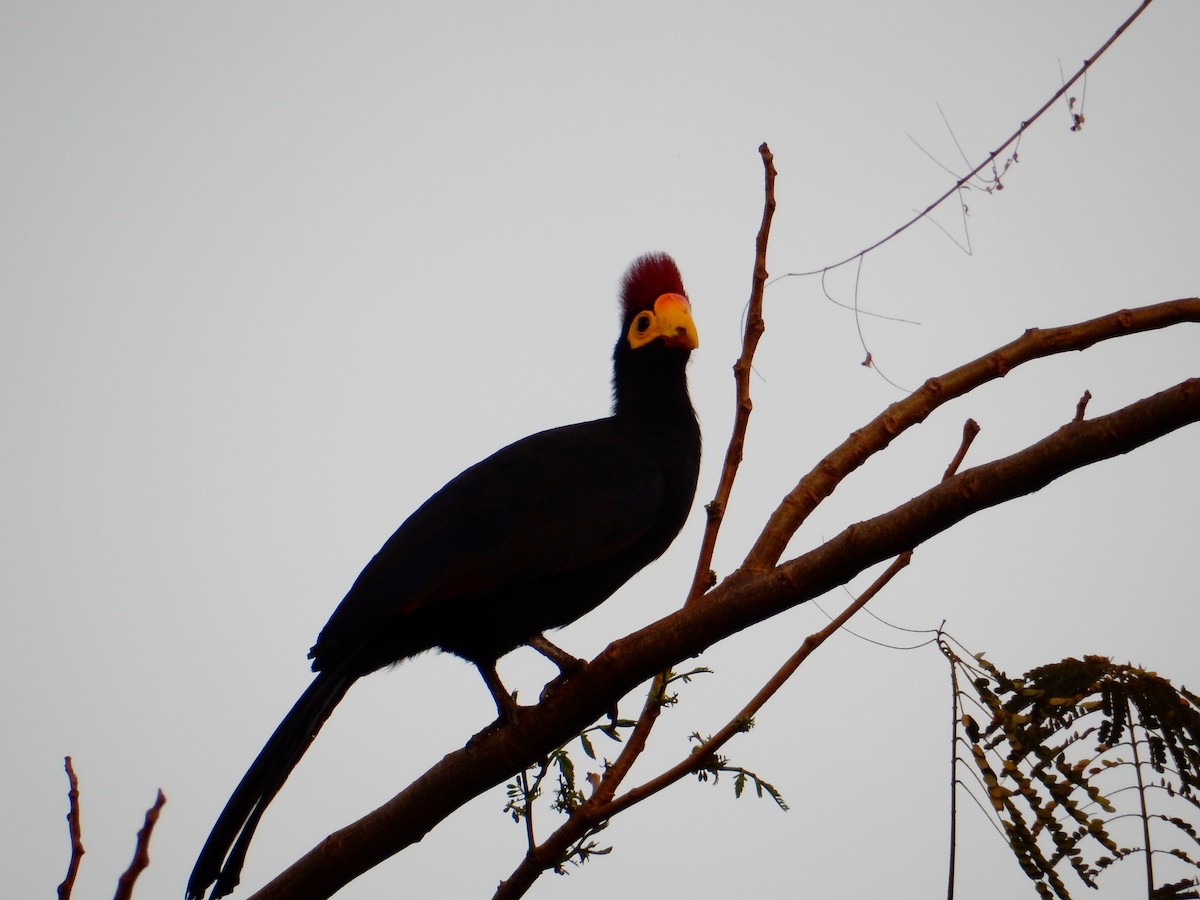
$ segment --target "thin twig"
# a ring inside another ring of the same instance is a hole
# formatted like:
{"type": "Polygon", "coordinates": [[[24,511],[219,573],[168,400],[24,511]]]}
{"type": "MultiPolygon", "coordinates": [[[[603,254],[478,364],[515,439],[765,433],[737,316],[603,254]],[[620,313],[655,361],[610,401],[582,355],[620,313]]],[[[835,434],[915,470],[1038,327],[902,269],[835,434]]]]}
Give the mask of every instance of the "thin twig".
{"type": "MultiPolygon", "coordinates": [[[[890,644],[867,637],[848,628],[843,628],[844,632],[858,639],[887,649],[900,650],[913,650],[937,641],[936,635],[940,634],[940,629],[916,629],[899,626],[882,618],[867,607],[864,611],[886,627],[899,631],[917,634],[934,634],[935,637],[917,644],[906,646],[890,644]]],[[[962,440],[958,449],[942,476],[942,481],[949,479],[957,472],[970,446],[981,429],[973,419],[968,419],[964,424],[962,440]]],[[[815,600],[811,601],[824,615],[828,615],[815,600]]],[[[841,589],[850,593],[844,584],[841,589]]]]}
{"type": "Polygon", "coordinates": [[[971,444],[980,431],[980,427],[974,419],[968,418],[964,424],[962,441],[956,454],[943,474],[943,480],[950,478],[956,473],[964,458],[971,444]]]}
{"type": "Polygon", "coordinates": [[[708,519],[691,588],[685,605],[692,603],[716,582],[711,567],[717,538],[739,465],[742,461],[746,431],[753,404],[750,395],[750,376],[754,354],[765,327],[762,312],[764,287],[768,276],[766,258],[771,223],[776,206],[774,191],[776,172],[771,151],[765,142],[759,147],[764,169],[764,206],[761,224],[756,239],[755,261],[751,294],[748,306],[741,354],[734,367],[736,394],[735,420],[715,496],[706,506],[708,519]]]}
{"type": "Polygon", "coordinates": [[[1090,390],[1085,390],[1077,404],[1074,421],[1083,421],[1085,416],[1086,410],[1088,403],[1092,397],[1090,390]]]}
{"type": "MultiPolygon", "coordinates": [[[[957,793],[954,786],[958,783],[957,768],[958,757],[954,750],[957,737],[958,709],[958,697],[957,674],[952,662],[951,668],[952,690],[952,746],[950,780],[951,787],[950,810],[949,859],[947,900],[953,900],[955,888],[957,804],[957,793]]],[[[958,451],[943,475],[944,482],[956,474],[970,446],[981,429],[974,419],[968,418],[964,424],[962,440],[958,451]]],[[[939,630],[938,642],[944,653],[953,656],[952,651],[944,644],[939,630]]]]}
{"type": "MultiPolygon", "coordinates": [[[[896,316],[887,315],[859,308],[853,305],[835,299],[829,291],[826,284],[826,274],[822,272],[821,285],[822,291],[826,299],[831,303],[843,309],[854,312],[856,316],[865,316],[903,324],[920,325],[919,321],[896,316]]],[[[857,303],[857,293],[854,301],[857,303]]]]}
{"type": "Polygon", "coordinates": [[[71,855],[66,876],[58,888],[58,900],[69,900],[79,868],[82,856],[86,852],[81,839],[81,827],[79,807],[79,794],[78,783],[71,756],[65,756],[65,768],[69,781],[69,810],[67,816],[71,846],[71,855]]]}
{"type": "Polygon", "coordinates": [[[148,849],[151,836],[161,810],[166,801],[165,795],[159,789],[155,802],[147,812],[143,826],[138,833],[134,856],[127,870],[120,876],[114,900],[130,900],[137,878],[148,866],[150,861],[148,849]]]}
{"type": "Polygon", "coordinates": [[[963,149],[944,111],[939,103],[935,104],[941,118],[955,146],[959,153],[961,159],[965,165],[970,166],[969,158],[963,149]]]}
{"type": "MultiPolygon", "coordinates": [[[[527,847],[531,849],[536,846],[536,837],[533,820],[534,793],[530,788],[528,780],[528,770],[522,770],[519,774],[520,786],[525,799],[524,813],[527,842],[527,847]]],[[[542,779],[538,776],[537,783],[542,779]]]]}
{"type": "MultiPolygon", "coordinates": [[[[1135,737],[1131,730],[1129,745],[1133,759],[1133,768],[1135,773],[1141,823],[1143,832],[1147,897],[1153,897],[1155,892],[1155,881],[1153,865],[1153,844],[1151,839],[1150,816],[1147,806],[1146,798],[1147,788],[1142,769],[1142,764],[1138,748],[1139,742],[1135,737]]],[[[1133,709],[1129,697],[1125,694],[1124,703],[1124,713],[1126,722],[1133,722],[1133,709]]]]}
{"type": "MultiPolygon", "coordinates": [[[[744,442],[752,406],[749,377],[756,348],[764,329],[762,306],[764,286],[767,278],[766,257],[771,223],[776,205],[774,191],[776,172],[771,151],[765,142],[758,147],[764,170],[764,206],[762,219],[755,243],[755,261],[741,354],[734,366],[736,401],[735,421],[716,493],[713,500],[706,507],[708,519],[691,588],[685,605],[703,594],[715,581],[711,565],[717,537],[738,467],[743,457],[744,442]]],[[[603,779],[585,805],[588,809],[576,810],[576,816],[588,818],[588,812],[610,801],[634,762],[644,749],[662,707],[662,698],[670,673],[663,672],[655,677],[637,722],[616,761],[606,769],[603,779]]]]}
{"type": "Polygon", "coordinates": [[[905,393],[912,393],[909,389],[903,387],[891,379],[879,368],[878,364],[873,362],[873,357],[862,330],[862,326],[859,308],[859,290],[861,281],[863,257],[859,256],[856,270],[854,286],[854,300],[853,309],[855,323],[859,339],[866,355],[862,365],[872,369],[880,378],[893,387],[905,393]]]}
{"type": "MultiPolygon", "coordinates": [[[[694,577],[685,605],[690,604],[712,586],[715,579],[711,566],[716,541],[738,468],[743,457],[744,442],[752,404],[750,396],[750,373],[756,348],[765,326],[762,315],[763,290],[767,278],[766,259],[771,223],[776,205],[774,190],[776,174],[771,151],[765,142],[758,147],[764,170],[764,206],[762,219],[755,243],[755,261],[741,354],[734,366],[736,401],[735,420],[716,494],[706,507],[708,519],[699,554],[694,577]]],[[[615,762],[606,769],[603,779],[586,805],[593,808],[608,802],[615,794],[625,776],[644,748],[662,707],[662,698],[670,673],[663,672],[655,677],[633,731],[615,762]]],[[[586,816],[589,810],[581,810],[577,815],[586,816]]]]}
{"type": "Polygon", "coordinates": [[[951,685],[952,690],[951,743],[950,785],[950,814],[947,895],[947,900],[954,900],[956,876],[957,808],[958,765],[959,759],[957,751],[959,716],[959,690],[956,664],[957,656],[944,640],[940,631],[937,645],[950,662],[951,685]]]}
{"type": "Polygon", "coordinates": [[[777,277],[776,281],[784,278],[810,276],[843,266],[876,249],[891,240],[928,215],[990,165],[1020,138],[1022,134],[1065,94],[1133,23],[1153,1],[1143,0],[1136,10],[1125,20],[1091,57],[1085,60],[1081,68],[1028,119],[1022,122],[1015,132],[973,169],[957,180],[953,186],[913,217],[884,237],[863,249],[835,263],[808,271],[786,273],[777,277]]]}
{"type": "MultiPolygon", "coordinates": [[[[744,444],[752,403],[750,396],[750,376],[754,354],[764,329],[762,309],[764,287],[768,276],[766,261],[770,227],[776,205],[774,190],[776,172],[769,147],[765,142],[758,147],[764,170],[764,210],[755,243],[755,258],[750,299],[748,303],[741,354],[734,366],[736,404],[735,421],[714,499],[705,506],[708,516],[692,584],[685,605],[691,604],[716,582],[711,567],[717,538],[738,468],[743,458],[744,444]]],[[[570,847],[605,817],[598,812],[607,807],[633,764],[643,751],[662,707],[662,699],[670,674],[664,671],[654,678],[636,723],[615,762],[608,766],[591,796],[573,811],[567,822],[538,847],[531,846],[522,863],[497,889],[493,900],[520,897],[543,871],[559,863],[570,847]]]]}

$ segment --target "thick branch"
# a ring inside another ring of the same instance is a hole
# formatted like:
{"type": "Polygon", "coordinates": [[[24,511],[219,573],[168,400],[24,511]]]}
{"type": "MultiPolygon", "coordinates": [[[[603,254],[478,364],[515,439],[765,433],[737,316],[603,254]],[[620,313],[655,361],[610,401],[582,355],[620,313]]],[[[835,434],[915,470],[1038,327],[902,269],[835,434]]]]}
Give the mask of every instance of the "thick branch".
{"type": "Polygon", "coordinates": [[[1110,414],[1088,421],[1072,421],[1026,450],[961,473],[891,511],[852,526],[824,545],[764,573],[741,570],[696,602],[616,642],[538,706],[523,711],[516,723],[479,734],[466,748],[452,752],[387,804],[329,837],[254,896],[258,898],[326,898],[360,874],[417,841],[458,807],[524,768],[604,715],[613,702],[656,673],[698,654],[724,638],[843,584],[871,565],[916,546],[980,510],[1038,490],[1070,471],[1132,450],[1200,419],[1200,379],[1192,379],[1110,414]]]}
{"type": "Polygon", "coordinates": [[[994,379],[1001,378],[1017,366],[1038,358],[1070,351],[1083,350],[1099,342],[1128,334],[1154,330],[1182,322],[1200,322],[1200,298],[1187,298],[1119,312],[1078,324],[1048,329],[1031,329],[1009,344],[938,377],[929,379],[920,389],[892,405],[864,427],[856,431],[805,475],[772,515],[743,565],[747,571],[763,572],[777,563],[792,536],[812,511],[851,473],[907,429],[925,420],[936,408],[994,379]]]}

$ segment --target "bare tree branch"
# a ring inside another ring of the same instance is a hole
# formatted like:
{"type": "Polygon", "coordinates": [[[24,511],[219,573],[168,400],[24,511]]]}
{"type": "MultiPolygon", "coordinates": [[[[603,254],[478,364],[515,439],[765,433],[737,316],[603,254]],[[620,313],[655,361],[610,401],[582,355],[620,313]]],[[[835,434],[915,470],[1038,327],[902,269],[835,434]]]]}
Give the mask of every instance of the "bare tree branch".
{"type": "MultiPolygon", "coordinates": [[[[976,511],[1038,489],[1069,470],[1128,450],[1197,418],[1197,387],[1193,381],[1094,422],[1077,421],[1015,456],[950,477],[960,459],[951,464],[943,484],[889,513],[847,529],[833,541],[797,559],[778,564],[788,541],[811,511],[855,468],[941,405],[1031,359],[1070,349],[1082,349],[1108,337],[1200,318],[1200,300],[1186,300],[1118,314],[1064,329],[1034,330],[992,354],[928,382],[912,396],[894,405],[826,457],[783,501],[740,569],[712,591],[711,557],[742,454],[750,411],[749,378],[754,350],[763,331],[762,292],[767,280],[766,247],[774,207],[774,165],[768,146],[760,146],[766,178],[766,204],[756,246],[756,264],[741,356],[734,368],[737,391],[735,424],[715,498],[708,506],[708,522],[685,608],[619,641],[508,725],[479,734],[462,750],[453,752],[384,806],[327,838],[254,897],[327,897],[361,873],[418,840],[467,800],[521,771],[586,728],[641,682],[657,677],[628,745],[585,803],[596,815],[610,814],[639,788],[616,800],[615,793],[654,725],[665,670],[727,636],[845,582],[871,564],[901,552],[896,570],[908,561],[907,550],[976,511]]],[[[921,213],[887,237],[836,266],[860,258],[929,213],[995,160],[1068,90],[1150,4],[1145,0],[1068,82],[988,158],[921,213]]],[[[563,830],[528,854],[529,882],[572,845],[554,846],[570,836],[563,830]]],[[[516,874],[497,896],[520,896],[524,876],[516,874]]],[[[964,451],[973,435],[964,431],[964,451]]]]}
{"type": "Polygon", "coordinates": [[[67,819],[71,844],[71,854],[67,874],[58,888],[58,900],[69,900],[83,855],[86,852],[82,842],[79,806],[79,791],[77,778],[73,768],[72,758],[68,755],[65,759],[65,768],[69,781],[69,808],[67,819]]]}
{"type": "Polygon", "coordinates": [[[1041,357],[1084,349],[1102,341],[1123,335],[1160,329],[1181,322],[1200,322],[1200,298],[1187,298],[1134,309],[1126,309],[1079,324],[1047,329],[1031,328],[1016,340],[926,383],[907,397],[891,405],[867,425],[851,434],[841,445],[821,460],[793,489],[774,512],[743,566],[750,571],[765,571],[777,562],[789,541],[811,512],[851,473],[907,429],[923,421],[940,406],[992,380],[1000,378],[1019,365],[1041,357]]]}
{"type": "MultiPolygon", "coordinates": [[[[887,235],[859,251],[835,263],[808,271],[786,273],[777,279],[817,275],[842,266],[866,255],[894,238],[931,213],[950,197],[955,195],[976,176],[994,163],[1006,150],[1020,139],[1024,132],[1061,98],[1080,78],[1084,78],[1091,67],[1149,6],[1152,0],[1142,0],[1139,6],[1089,58],[1085,60],[1081,68],[1028,119],[1022,122],[1015,132],[965,175],[958,179],[953,186],[913,217],[887,235]]],[[[1078,131],[1082,125],[1083,117],[1079,114],[1073,116],[1075,126],[1070,130],[1078,131]]]]}
{"type": "Polygon", "coordinates": [[[130,900],[136,880],[149,864],[149,844],[154,827],[158,820],[162,808],[166,801],[165,795],[159,789],[154,803],[146,814],[143,826],[138,832],[134,856],[127,870],[119,877],[117,890],[114,895],[114,900],[130,900]]]}
{"type": "Polygon", "coordinates": [[[741,354],[734,366],[736,395],[735,420],[714,499],[706,507],[708,518],[694,577],[687,601],[691,603],[713,585],[715,577],[711,565],[718,534],[743,454],[746,431],[753,405],[750,395],[750,377],[754,355],[765,328],[762,312],[764,290],[768,274],[766,262],[770,226],[776,206],[774,157],[765,141],[759,148],[764,167],[764,207],[761,225],[756,238],[756,253],[751,294],[747,309],[741,354]]]}
{"type": "MultiPolygon", "coordinates": [[[[602,717],[615,701],[652,676],[704,651],[716,642],[849,581],[869,566],[913,548],[976,512],[1038,490],[1070,471],[1132,450],[1200,419],[1200,379],[1192,379],[1097,419],[1070,422],[1031,447],[957,474],[895,509],[852,526],[814,550],[779,565],[765,564],[757,546],[744,566],[694,603],[612,644],[536,707],[522,709],[516,722],[478,734],[465,748],[452,752],[385,805],[329,837],[253,896],[257,898],[327,898],[354,878],[418,840],[468,800],[519,772],[602,717]]],[[[894,406],[831,455],[816,471],[829,489],[868,456],[945,401],[1040,356],[1088,346],[1109,337],[1200,319],[1200,300],[1191,299],[1128,311],[1060,329],[1032,330],[1012,344],[928,383],[919,392],[894,406]],[[833,479],[821,470],[828,465],[843,474],[833,479]]],[[[780,534],[803,518],[794,516],[772,526],[780,534]]],[[[808,495],[804,482],[792,494],[808,495]]]]}

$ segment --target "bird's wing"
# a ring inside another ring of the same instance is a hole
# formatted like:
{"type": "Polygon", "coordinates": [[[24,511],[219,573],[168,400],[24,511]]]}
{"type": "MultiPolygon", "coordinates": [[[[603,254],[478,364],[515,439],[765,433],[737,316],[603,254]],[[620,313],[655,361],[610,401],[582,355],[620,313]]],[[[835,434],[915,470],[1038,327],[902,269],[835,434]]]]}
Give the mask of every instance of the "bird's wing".
{"type": "Polygon", "coordinates": [[[664,500],[664,476],[657,462],[632,436],[607,419],[554,429],[519,440],[463,472],[434,495],[399,528],[364,569],[322,633],[318,646],[434,604],[460,597],[485,595],[495,590],[517,588],[609,558],[635,543],[655,522],[664,500]]]}

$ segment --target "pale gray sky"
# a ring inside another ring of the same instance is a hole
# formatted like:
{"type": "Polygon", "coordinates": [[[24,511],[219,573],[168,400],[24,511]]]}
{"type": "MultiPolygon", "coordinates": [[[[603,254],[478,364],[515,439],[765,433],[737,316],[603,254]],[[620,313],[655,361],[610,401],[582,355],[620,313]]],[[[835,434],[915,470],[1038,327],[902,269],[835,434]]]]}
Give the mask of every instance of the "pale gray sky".
{"type": "MultiPolygon", "coordinates": [[[[63,754],[73,754],[82,783],[85,856],[76,897],[109,894],[157,787],[169,796],[138,896],[177,897],[213,819],[256,751],[309,680],[305,652],[361,567],[410,510],[462,468],[524,433],[605,413],[619,275],[639,252],[666,249],[681,265],[703,339],[690,373],[708,448],[698,500],[710,498],[732,413],[731,377],[762,200],[758,143],[770,141],[780,175],[770,267],[773,275],[835,262],[887,233],[952,181],[907,136],[952,169],[964,168],[937,105],[973,162],[998,144],[1136,7],[1134,1],[941,3],[611,3],[581,13],[557,4],[439,4],[435,13],[386,4],[7,4],[0,14],[0,469],[5,739],[0,743],[0,828],[6,897],[43,895],[62,879],[68,854],[63,754]]],[[[1200,4],[1159,0],[1091,72],[1080,134],[1060,106],[1025,136],[1001,194],[969,193],[971,257],[926,223],[866,259],[859,291],[861,307],[923,323],[861,322],[875,359],[894,381],[909,387],[1038,326],[1056,325],[1200,291],[1198,125],[1200,4]]],[[[945,665],[933,649],[893,652],[843,636],[825,646],[728,753],[780,787],[793,811],[689,782],[619,819],[602,837],[617,850],[565,879],[548,876],[530,896],[937,896],[945,887],[948,703],[945,665]]],[[[981,516],[926,546],[872,608],[905,627],[947,627],[1011,672],[1086,651],[1140,663],[1196,687],[1197,433],[1194,428],[981,516]]],[[[471,666],[429,655],[357,684],[271,809],[252,848],[243,883],[254,888],[329,832],[373,808],[488,721],[492,702],[471,666]]],[[[865,368],[853,317],[824,301],[817,280],[787,279],[769,289],[747,457],[716,563],[725,574],[741,559],[766,513],[813,461],[901,394],[865,368]]],[[[1196,328],[1151,335],[1031,366],[944,410],[848,481],[796,538],[797,551],[923,490],[939,478],[968,415],[984,427],[967,464],[1010,453],[1067,421],[1085,387],[1096,415],[1196,374],[1196,328]]],[[[483,897],[518,861],[524,833],[503,815],[499,788],[341,895],[483,897]]],[[[824,617],[805,607],[706,654],[717,675],[695,681],[665,718],[642,776],[686,753],[689,731],[713,732],[824,617]]],[[[697,511],[672,553],[558,641],[585,656],[679,603],[702,523],[697,511]]],[[[979,814],[963,809],[959,899],[1017,896],[1029,885],[979,814]]],[[[528,698],[550,673],[520,652],[501,671],[528,698]]],[[[827,283],[839,300],[852,301],[853,271],[842,268],[827,283]]],[[[860,621],[873,638],[905,644],[909,637],[860,621]]],[[[954,208],[937,218],[961,236],[954,208]]]]}

